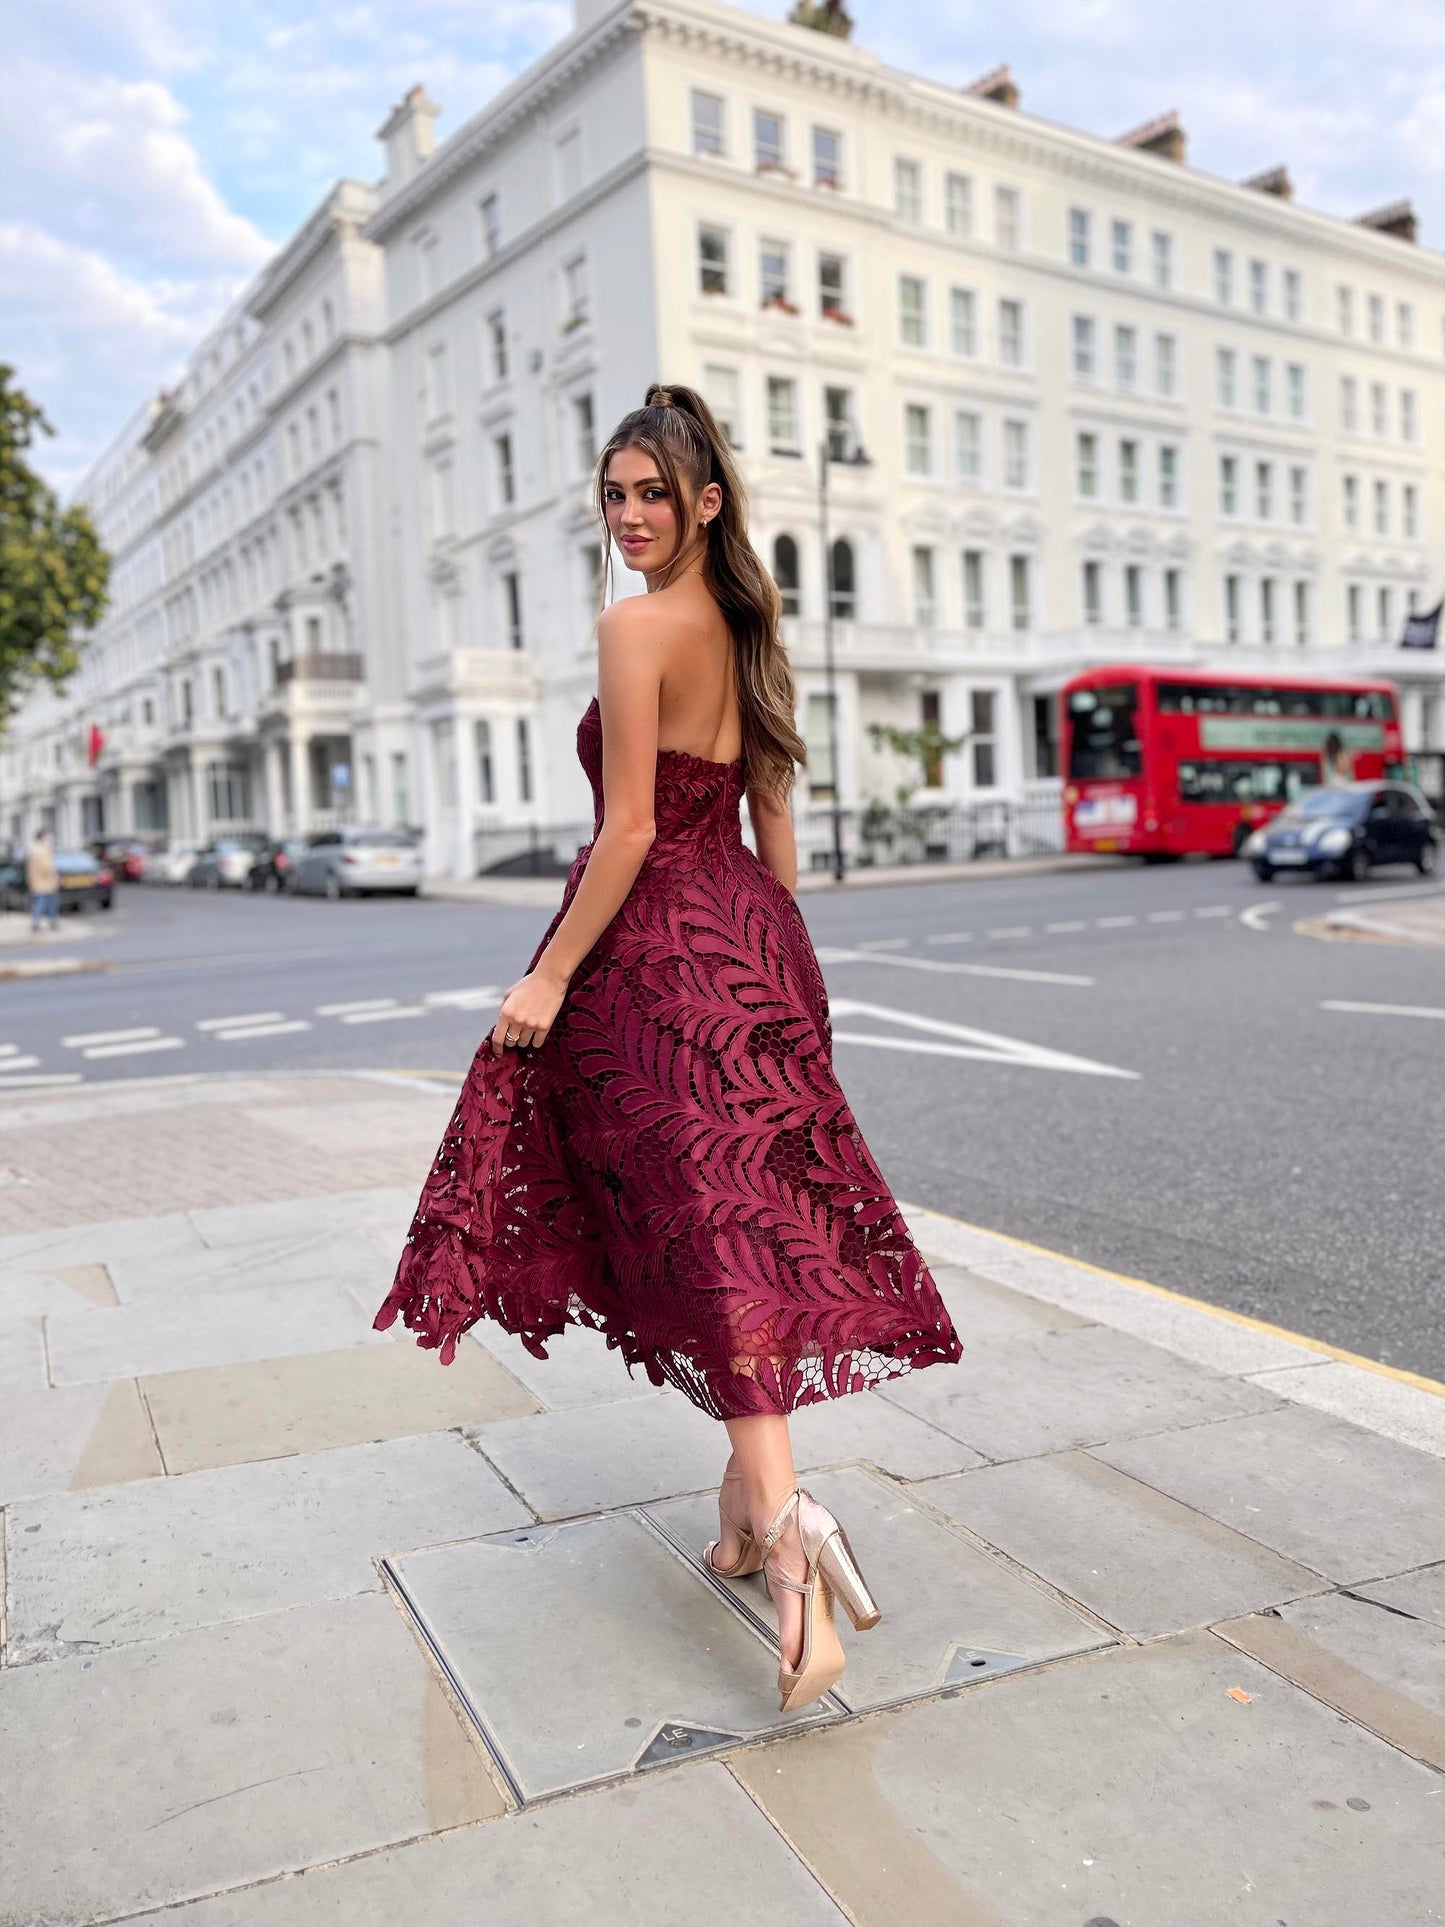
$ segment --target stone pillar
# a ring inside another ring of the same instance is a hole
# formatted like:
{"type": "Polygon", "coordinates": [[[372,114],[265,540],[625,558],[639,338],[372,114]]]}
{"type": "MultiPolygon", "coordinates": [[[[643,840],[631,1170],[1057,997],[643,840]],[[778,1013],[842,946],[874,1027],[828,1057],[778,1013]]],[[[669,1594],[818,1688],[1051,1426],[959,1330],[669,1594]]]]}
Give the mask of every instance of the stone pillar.
{"type": "Polygon", "coordinates": [[[475,866],[475,822],[477,775],[474,765],[472,719],[458,712],[453,718],[456,777],[457,827],[453,873],[460,878],[472,878],[475,866]]]}
{"type": "Polygon", "coordinates": [[[269,835],[279,838],[285,835],[287,827],[285,818],[281,761],[284,751],[281,742],[263,741],[261,745],[262,766],[265,792],[265,827],[269,835]]]}
{"type": "Polygon", "coordinates": [[[192,839],[202,842],[207,841],[210,826],[201,772],[196,765],[193,756],[188,756],[185,778],[192,839]]]}
{"type": "Polygon", "coordinates": [[[310,789],[309,740],[293,728],[288,741],[291,787],[291,816],[290,831],[294,836],[306,835],[310,814],[310,789]]]}

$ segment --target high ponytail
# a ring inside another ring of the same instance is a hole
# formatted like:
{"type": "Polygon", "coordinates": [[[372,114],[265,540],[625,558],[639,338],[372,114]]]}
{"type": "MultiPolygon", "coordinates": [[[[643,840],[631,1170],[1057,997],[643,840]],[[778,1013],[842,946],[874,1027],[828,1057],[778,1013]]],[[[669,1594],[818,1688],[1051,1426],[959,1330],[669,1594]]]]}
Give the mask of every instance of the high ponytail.
{"type": "MultiPolygon", "coordinates": [[[[779,631],[780,599],[776,586],[746,532],[746,495],[726,437],[704,398],[686,386],[653,384],[642,407],[623,418],[600,453],[596,477],[597,508],[606,532],[605,488],[608,463],[622,448],[637,447],[653,458],[682,516],[711,482],[721,487],[721,507],[704,528],[704,579],[722,611],[732,637],[741,722],[744,777],[749,787],[782,801],[792,787],[796,766],[806,761],[806,748],[796,728],[796,687],[779,631]]],[[[680,528],[677,556],[681,554],[688,534],[680,528]]],[[[610,543],[603,542],[610,572],[610,543]]]]}

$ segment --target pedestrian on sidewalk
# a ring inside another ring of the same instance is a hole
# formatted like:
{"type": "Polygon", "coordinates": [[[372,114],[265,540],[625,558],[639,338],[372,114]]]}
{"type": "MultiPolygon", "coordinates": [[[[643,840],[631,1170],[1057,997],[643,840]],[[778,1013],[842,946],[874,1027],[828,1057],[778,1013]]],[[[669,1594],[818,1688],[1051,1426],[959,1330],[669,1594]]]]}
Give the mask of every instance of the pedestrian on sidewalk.
{"type": "Polygon", "coordinates": [[[52,933],[58,932],[58,918],[60,881],[48,831],[42,828],[37,831],[27,854],[25,867],[26,885],[30,897],[32,933],[38,933],[46,920],[52,933]]]}
{"type": "Polygon", "coordinates": [[[846,1662],[832,1614],[836,1597],[860,1630],[881,1617],[836,1517],[797,1484],[787,1420],[792,1410],[961,1356],[959,1337],[835,1079],[824,981],[794,897],[798,865],[787,796],[805,749],[795,727],[795,684],[778,632],[779,594],[747,536],[744,495],[726,436],[694,390],[656,386],[612,434],[597,464],[597,500],[610,566],[613,543],[649,591],[613,602],[598,621],[598,694],[579,723],[578,752],[595,794],[594,840],[577,855],[558,914],[473,1062],[418,1206],[392,1288],[374,1320],[384,1330],[398,1317],[449,1364],[462,1333],[489,1316],[539,1355],[570,1324],[592,1327],[655,1384],[670,1382],[727,1429],[731,1450],[719,1493],[719,1535],[702,1553],[712,1573],[728,1578],[761,1571],[778,1614],[782,1710],[810,1705],[833,1686],[846,1662]],[[739,805],[746,795],[758,854],[742,842],[739,805]]]}

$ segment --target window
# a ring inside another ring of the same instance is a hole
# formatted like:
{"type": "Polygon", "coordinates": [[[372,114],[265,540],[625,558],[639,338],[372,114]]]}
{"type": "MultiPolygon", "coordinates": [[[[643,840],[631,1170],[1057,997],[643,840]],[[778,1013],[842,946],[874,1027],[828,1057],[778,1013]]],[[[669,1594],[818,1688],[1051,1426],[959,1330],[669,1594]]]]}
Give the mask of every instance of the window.
{"type": "Polygon", "coordinates": [[[963,552],[963,588],[965,625],[969,630],[980,631],[986,627],[985,562],[983,553],[976,549],[963,552]]]}
{"type": "Polygon", "coordinates": [[[490,721],[478,718],[473,724],[474,757],[476,767],[478,800],[483,806],[495,803],[495,778],[490,721]]]}
{"type": "Polygon", "coordinates": [[[1024,318],[1022,301],[1001,297],[998,308],[998,349],[1000,365],[1020,369],[1024,364],[1024,318]]]}
{"type": "Polygon", "coordinates": [[[1009,557],[1011,627],[1016,632],[1026,632],[1032,627],[1032,574],[1030,557],[1024,554],[1014,554],[1009,557]]]}
{"type": "Polygon", "coordinates": [[[818,258],[818,286],[820,315],[824,318],[841,319],[847,316],[846,285],[846,265],[843,256],[823,252],[818,258]]]}
{"type": "Polygon", "coordinates": [[[1163,595],[1165,628],[1170,631],[1177,631],[1182,625],[1182,577],[1179,568],[1169,567],[1163,573],[1163,595]]]}
{"type": "Polygon", "coordinates": [[[774,454],[796,454],[800,445],[798,411],[798,387],[795,379],[770,375],[766,381],[767,422],[770,452],[774,454]]]}
{"type": "Polygon", "coordinates": [[[910,403],[905,405],[905,467],[908,474],[915,477],[926,477],[931,475],[933,467],[932,435],[932,411],[927,405],[910,403]]]}
{"type": "Polygon", "coordinates": [[[520,575],[515,572],[505,572],[501,578],[505,632],[509,648],[520,652],[525,646],[523,622],[520,575]]]}
{"type": "Polygon", "coordinates": [[[1021,247],[1022,205],[1019,190],[1012,187],[1000,185],[995,188],[994,205],[996,242],[999,249],[1016,252],[1021,247]]]}
{"type": "Polygon", "coordinates": [[[800,611],[800,589],[799,556],[797,542],[790,534],[780,534],[773,543],[773,577],[779,592],[782,616],[797,616],[800,611]]]}
{"type": "Polygon", "coordinates": [[[1131,628],[1138,628],[1143,626],[1143,572],[1140,565],[1130,563],[1124,569],[1125,613],[1126,624],[1131,628]]]}
{"type": "Polygon", "coordinates": [[[1391,628],[1392,596],[1389,588],[1382,586],[1377,589],[1376,606],[1376,635],[1381,638],[1387,637],[1391,628]]]}
{"type": "Polygon", "coordinates": [[[1340,333],[1348,337],[1354,334],[1354,310],[1353,291],[1345,285],[1338,285],[1337,290],[1337,322],[1340,333]]]}
{"type": "MultiPolygon", "coordinates": [[[[341,405],[338,391],[334,388],[327,391],[328,427],[332,447],[337,446],[341,442],[343,433],[341,405]]],[[[243,494],[249,503],[249,477],[243,477],[243,494]]]]}
{"type": "Polygon", "coordinates": [[[1220,304],[1229,305],[1233,298],[1233,256],[1228,250],[1216,249],[1213,254],[1213,278],[1214,298],[1220,304]]]}
{"type": "Polygon", "coordinates": [[[1172,445],[1165,444],[1160,446],[1158,453],[1159,503],[1161,509],[1172,510],[1179,506],[1178,471],[1178,449],[1172,445]]]}
{"type": "Polygon", "coordinates": [[[1358,428],[1358,384],[1353,376],[1342,376],[1340,383],[1340,417],[1342,431],[1349,433],[1356,433],[1358,428]]]}
{"type": "Polygon", "coordinates": [[[840,537],[832,543],[830,577],[830,604],[833,616],[840,620],[852,620],[856,611],[856,591],[854,553],[851,543],[840,537]]]}
{"type": "Polygon", "coordinates": [[[581,551],[582,575],[584,590],[582,618],[589,632],[597,620],[605,589],[605,565],[604,550],[600,544],[593,543],[585,545],[581,551]]]}
{"type": "Polygon", "coordinates": [[[434,539],[446,538],[455,532],[455,474],[452,462],[448,460],[438,460],[431,465],[430,475],[431,533],[434,539]]]}
{"type": "Polygon", "coordinates": [[[1134,327],[1121,325],[1114,329],[1116,384],[1121,391],[1130,392],[1135,388],[1137,377],[1137,332],[1134,327]]]}
{"type": "Polygon", "coordinates": [[[760,172],[778,171],[786,166],[785,125],[780,116],[763,110],[755,110],[753,118],[755,169],[760,172]]]}
{"type": "Polygon", "coordinates": [[[1111,258],[1114,271],[1122,276],[1133,272],[1133,232],[1131,223],[1116,218],[1111,225],[1111,258]]]}
{"type": "Polygon", "coordinates": [[[706,364],[703,371],[703,386],[706,397],[730,445],[734,448],[742,447],[742,431],[739,376],[736,369],[726,365],[706,364]]]}
{"type": "MultiPolygon", "coordinates": [[[[994,691],[974,690],[970,696],[970,744],[974,787],[992,788],[996,783],[996,699],[994,691]]],[[[1026,562],[1028,558],[1018,557],[1013,560],[1026,562]]]]}
{"type": "Polygon", "coordinates": [[[1256,259],[1249,262],[1249,287],[1250,305],[1253,312],[1260,315],[1266,314],[1268,307],[1268,269],[1266,263],[1256,259]]]}
{"type": "Polygon", "coordinates": [[[565,261],[563,268],[563,330],[569,330],[581,324],[586,318],[589,305],[586,255],[578,254],[565,261]]]}
{"type": "Polygon", "coordinates": [[[1237,357],[1235,351],[1229,348],[1217,348],[1216,353],[1216,404],[1222,409],[1234,409],[1237,404],[1237,357]]]}
{"type": "Polygon", "coordinates": [[[954,355],[966,357],[976,356],[978,349],[976,313],[976,298],[972,290],[954,287],[950,292],[950,344],[954,355]]]}
{"type": "Polygon", "coordinates": [[[1071,265],[1086,269],[1090,263],[1091,239],[1091,219],[1088,211],[1073,207],[1068,214],[1068,257],[1071,265]]]}
{"type": "Polygon", "coordinates": [[[1120,442],[1118,448],[1119,476],[1119,500],[1125,504],[1137,504],[1139,497],[1139,444],[1130,438],[1120,442]]]}
{"type": "Polygon", "coordinates": [[[973,183],[969,176],[950,171],[945,178],[945,221],[947,229],[951,234],[964,237],[972,236],[974,221],[973,183]]]}
{"type": "Polygon", "coordinates": [[[533,800],[533,781],[530,725],[526,718],[517,718],[515,729],[517,786],[519,802],[526,804],[533,800]]]}
{"type": "Polygon", "coordinates": [[[710,226],[699,228],[698,242],[699,286],[701,294],[725,296],[730,292],[730,236],[726,230],[710,226]]]}
{"type": "Polygon", "coordinates": [[[500,199],[495,191],[484,196],[479,204],[484,258],[490,258],[498,253],[502,245],[500,199]]]}
{"type": "Polygon", "coordinates": [[[1093,318],[1075,315],[1072,322],[1072,352],[1073,372],[1076,379],[1083,381],[1093,381],[1096,373],[1096,328],[1093,318]]]}
{"type": "Polygon", "coordinates": [[[1082,603],[1084,623],[1089,626],[1100,626],[1103,621],[1102,590],[1102,567],[1097,560],[1089,559],[1082,564],[1082,603]]]}
{"type": "Polygon", "coordinates": [[[1396,346],[1407,351],[1413,348],[1415,332],[1413,306],[1409,302],[1399,301],[1396,305],[1396,346]]]}
{"type": "Polygon", "coordinates": [[[1153,283],[1158,290],[1169,290],[1173,284],[1173,237],[1166,232],[1155,230],[1151,238],[1151,259],[1153,283]]]}
{"type": "Polygon", "coordinates": [[[957,482],[969,486],[978,486],[982,478],[982,425],[980,415],[967,409],[955,413],[955,469],[957,482]]]}
{"type": "Polygon", "coordinates": [[[1261,642],[1271,644],[1277,640],[1276,621],[1277,584],[1274,578],[1264,577],[1260,582],[1261,642]]]}
{"type": "Polygon", "coordinates": [[[1388,432],[1387,390],[1384,382],[1371,383],[1370,393],[1371,401],[1371,431],[1376,438],[1383,438],[1388,432]]]}
{"type": "Polygon", "coordinates": [[[1353,642],[1362,640],[1362,591],[1359,584],[1350,584],[1347,589],[1346,603],[1347,607],[1347,639],[1353,642]]]}
{"type": "Polygon", "coordinates": [[[1384,342],[1385,330],[1384,303],[1382,297],[1377,294],[1369,294],[1366,305],[1368,338],[1372,344],[1379,345],[1384,342]]]}
{"type": "Polygon", "coordinates": [[[1076,440],[1076,491],[1081,499],[1096,499],[1098,494],[1098,437],[1092,433],[1078,433],[1076,440]]]}
{"type": "Polygon", "coordinates": [[[1304,422],[1307,412],[1306,387],[1306,370],[1301,364],[1292,364],[1287,365],[1287,406],[1290,419],[1296,422],[1304,422]]]}
{"type": "Polygon", "coordinates": [[[927,344],[926,286],[922,278],[903,274],[899,279],[899,332],[902,345],[922,347],[927,344]]]}
{"type": "Polygon", "coordinates": [[[580,130],[573,128],[559,137],[554,147],[554,175],[558,201],[568,200],[579,192],[582,184],[581,143],[580,130]]]}
{"type": "Polygon", "coordinates": [[[894,182],[894,211],[898,219],[914,224],[920,224],[923,217],[922,170],[918,161],[895,157],[893,172],[894,182]]]}
{"type": "Polygon", "coordinates": [[[219,718],[226,716],[226,681],[224,669],[216,666],[212,671],[212,703],[214,716],[219,718]]]}
{"type": "Polygon", "coordinates": [[[759,246],[759,268],[761,303],[764,308],[774,307],[789,312],[795,312],[790,295],[790,255],[788,245],[782,241],[764,239],[759,246]]]}
{"type": "Polygon", "coordinates": [[[1303,286],[1300,271],[1293,269],[1285,269],[1282,277],[1284,313],[1287,319],[1296,322],[1303,320],[1303,286]]]}
{"type": "Polygon", "coordinates": [[[824,391],[825,415],[828,451],[831,461],[845,461],[851,457],[857,445],[853,396],[853,391],[845,387],[827,386],[824,391]]]}
{"type": "Polygon", "coordinates": [[[1403,388],[1399,395],[1400,438],[1407,443],[1413,443],[1417,438],[1417,416],[1415,391],[1403,388]]]}
{"type": "Polygon", "coordinates": [[[836,733],[835,720],[835,698],[825,691],[807,695],[804,716],[804,736],[808,754],[805,767],[810,800],[833,800],[837,794],[834,751],[836,733]]]}
{"type": "Polygon", "coordinates": [[[691,97],[692,152],[700,156],[722,156],[725,151],[725,138],[724,103],[721,97],[695,89],[691,97]]]}
{"type": "Polygon", "coordinates": [[[1359,526],[1359,488],[1358,477],[1348,473],[1342,479],[1342,517],[1346,530],[1357,531],[1359,526]]]}
{"type": "Polygon", "coordinates": [[[333,303],[328,299],[322,302],[322,327],[324,340],[329,343],[335,337],[335,313],[333,303]]]}
{"type": "Polygon", "coordinates": [[[1028,423],[1021,420],[1005,420],[1003,427],[1004,456],[1003,473],[1004,487],[1011,490],[1026,490],[1029,485],[1030,452],[1028,423]]]}
{"type": "Polygon", "coordinates": [[[487,355],[491,381],[496,382],[506,381],[509,370],[508,344],[504,311],[498,310],[487,316],[485,324],[487,355]]]}
{"type": "Polygon", "coordinates": [[[812,131],[812,176],[814,185],[837,189],[842,187],[842,170],[841,165],[842,137],[837,131],[815,126],[812,131]]]}
{"type": "Polygon", "coordinates": [[[427,421],[436,421],[450,411],[450,384],[446,345],[438,342],[427,351],[424,367],[424,401],[427,421]]]}
{"type": "Polygon", "coordinates": [[[592,471],[597,459],[595,412],[593,395],[589,392],[572,397],[571,406],[574,457],[578,472],[585,475],[592,471]]]}
{"type": "Polygon", "coordinates": [[[393,752],[390,759],[393,820],[399,825],[407,825],[411,814],[407,755],[403,752],[393,752]]]}
{"type": "Polygon", "coordinates": [[[1289,471],[1290,518],[1293,526],[1302,527],[1308,523],[1308,469],[1302,465],[1292,465],[1289,471]]]}
{"type": "Polygon", "coordinates": [[[494,473],[496,480],[497,499],[501,506],[511,506],[515,501],[516,491],[512,441],[510,434],[504,433],[493,438],[494,473]]]}
{"type": "Polygon", "coordinates": [[[1413,541],[1419,538],[1418,489],[1415,483],[1404,483],[1401,489],[1401,512],[1402,534],[1405,539],[1413,541]]]}
{"type": "Polygon", "coordinates": [[[1252,358],[1252,385],[1254,412],[1265,417],[1271,412],[1272,400],[1271,362],[1265,357],[1257,356],[1252,358]]]}
{"type": "Polygon", "coordinates": [[[1273,464],[1266,461],[1257,461],[1254,468],[1255,490],[1255,513],[1258,520],[1267,522],[1273,519],[1274,506],[1273,495],[1273,464]]]}
{"type": "Polygon", "coordinates": [[[1227,642],[1238,643],[1241,639],[1242,578],[1236,574],[1228,574],[1224,579],[1225,635],[1227,642]]]}
{"type": "Polygon", "coordinates": [[[1389,484],[1383,480],[1376,480],[1373,485],[1372,497],[1373,503],[1373,531],[1378,536],[1387,536],[1389,532],[1389,484]]]}
{"type": "Polygon", "coordinates": [[[1177,393],[1177,343],[1174,335],[1161,333],[1155,336],[1155,355],[1156,389],[1160,397],[1171,398],[1177,393]]]}
{"type": "Polygon", "coordinates": [[[915,624],[921,628],[933,628],[937,617],[935,566],[935,550],[929,546],[914,546],[911,551],[912,581],[915,624]]]}
{"type": "Polygon", "coordinates": [[[1309,582],[1302,580],[1295,580],[1293,594],[1294,622],[1294,635],[1296,646],[1307,647],[1311,639],[1311,599],[1309,582]]]}

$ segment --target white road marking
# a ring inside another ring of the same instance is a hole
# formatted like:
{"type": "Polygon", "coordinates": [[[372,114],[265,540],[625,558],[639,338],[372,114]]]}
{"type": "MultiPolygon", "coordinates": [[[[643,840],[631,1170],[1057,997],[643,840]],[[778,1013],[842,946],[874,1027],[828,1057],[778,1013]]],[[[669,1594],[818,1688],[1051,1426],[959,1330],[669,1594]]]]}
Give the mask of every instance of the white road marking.
{"type": "Polygon", "coordinates": [[[426,993],[423,1000],[428,1006],[454,1006],[460,1008],[471,1008],[498,1001],[504,993],[496,986],[481,986],[461,990],[426,993]]]}
{"type": "Polygon", "coordinates": [[[146,1039],[123,1043],[113,1043],[85,1048],[81,1053],[86,1059],[107,1058],[143,1054],[184,1047],[185,1040],[176,1036],[153,1036],[146,1039]]]}
{"type": "Polygon", "coordinates": [[[1445,1008],[1406,1006],[1373,1003],[1332,1000],[1321,1002],[1320,1009],[1346,1013],[1375,1014],[1445,1020],[1445,1008]]]}
{"type": "Polygon", "coordinates": [[[1220,905],[1195,909],[1194,916],[1201,918],[1233,917],[1234,913],[1233,907],[1228,905],[1220,905]]]}
{"type": "Polygon", "coordinates": [[[1185,915],[1183,910],[1176,909],[1174,910],[1163,910],[1148,913],[1147,920],[1152,923],[1166,923],[1182,921],[1185,915]]]}
{"type": "Polygon", "coordinates": [[[64,1048],[83,1048],[89,1046],[132,1041],[157,1037],[160,1033],[158,1027],[151,1026],[110,1032],[80,1034],[64,1037],[61,1041],[64,1048]]]}
{"type": "Polygon", "coordinates": [[[1032,933],[1029,926],[990,929],[986,934],[989,938],[997,940],[1026,937],[1032,933]]]}
{"type": "Polygon", "coordinates": [[[52,1074],[35,1075],[0,1075],[0,1089],[33,1089],[45,1087],[67,1086],[82,1082],[82,1073],[52,1074]]]}
{"type": "Polygon", "coordinates": [[[235,1027],[271,1023],[282,1019],[283,1013],[276,1011],[246,1014],[223,1018],[212,1018],[196,1021],[195,1028],[204,1032],[225,1031],[235,1027]]]}
{"type": "Polygon", "coordinates": [[[1354,889],[1336,893],[1334,901],[1341,903],[1357,904],[1421,896],[1434,896],[1440,894],[1442,886],[1439,882],[1376,888],[1366,890],[1354,889]]]}
{"type": "Polygon", "coordinates": [[[346,1016],[351,1013],[379,1010],[393,1006],[396,1000],[392,998],[358,1000],[315,1007],[315,1014],[322,1016],[346,1016]]]}
{"type": "Polygon", "coordinates": [[[38,1057],[12,1054],[14,1050],[12,1046],[6,1048],[4,1056],[0,1056],[0,1072],[7,1073],[37,1068],[41,1061],[38,1057]]]}
{"type": "Polygon", "coordinates": [[[1044,925],[1045,933],[1052,934],[1070,933],[1081,931],[1087,928],[1087,923],[1083,920],[1069,920],[1044,925]]]}
{"type": "Polygon", "coordinates": [[[1239,921],[1255,933],[1268,933],[1262,919],[1283,907],[1278,899],[1265,903],[1252,906],[1239,913],[1239,921]]]}
{"type": "Polygon", "coordinates": [[[20,1047],[11,1043],[0,1044],[0,1057],[12,1056],[18,1052],[20,1047]]]}
{"type": "Polygon", "coordinates": [[[405,1018],[417,1017],[428,1014],[424,1006],[398,1006],[398,1007],[357,1010],[341,1018],[342,1022],[348,1024],[359,1024],[405,1018]]]}
{"type": "Polygon", "coordinates": [[[1095,928],[1117,928],[1129,926],[1135,924],[1138,919],[1133,915],[1119,915],[1107,917],[1096,918],[1094,922],[1095,928]]]}
{"type": "Polygon", "coordinates": [[[1136,1080],[1140,1073],[1103,1064],[1044,1046],[884,1006],[847,999],[830,1000],[830,1015],[835,1018],[862,1016],[927,1034],[923,1039],[834,1030],[834,1041],[870,1047],[993,1062],[1024,1068],[1035,1068],[1136,1080]]]}
{"type": "Polygon", "coordinates": [[[1080,987],[1092,987],[1095,980],[1091,977],[998,966],[974,965],[885,953],[868,953],[838,948],[822,948],[816,953],[820,962],[863,962],[918,970],[1080,987]]]}
{"type": "Polygon", "coordinates": [[[904,937],[860,941],[857,946],[860,950],[873,951],[887,951],[907,948],[910,940],[904,937]]]}
{"type": "Polygon", "coordinates": [[[309,1030],[312,1025],[306,1020],[291,1020],[257,1024],[216,1032],[217,1040],[227,1042],[267,1037],[309,1030]]]}
{"type": "Polygon", "coordinates": [[[944,933],[929,935],[925,940],[928,944],[937,945],[946,945],[970,942],[974,940],[974,933],[970,932],[944,933]]]}

